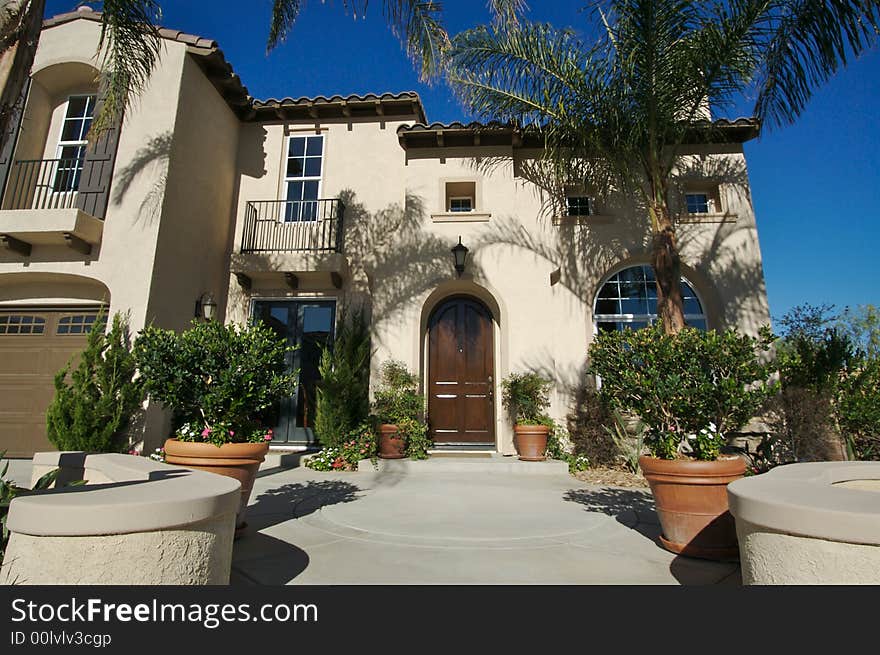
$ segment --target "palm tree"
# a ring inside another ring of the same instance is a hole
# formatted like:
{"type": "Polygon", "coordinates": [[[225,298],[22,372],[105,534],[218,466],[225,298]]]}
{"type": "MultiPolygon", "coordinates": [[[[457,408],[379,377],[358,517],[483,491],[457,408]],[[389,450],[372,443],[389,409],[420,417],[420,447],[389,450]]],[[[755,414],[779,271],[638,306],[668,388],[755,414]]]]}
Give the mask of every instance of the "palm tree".
{"type": "Polygon", "coordinates": [[[470,29],[453,38],[448,57],[448,76],[456,93],[471,111],[482,118],[507,121],[542,134],[546,148],[540,162],[549,176],[610,190],[626,189],[643,205],[652,237],[651,262],[657,280],[658,314],[667,333],[675,334],[685,325],[679,284],[681,263],[668,199],[671,182],[688,141],[716,139],[707,109],[727,108],[745,93],[756,92],[755,118],[774,126],[795,122],[814,92],[853,56],[877,43],[879,0],[719,0],[711,3],[682,0],[608,0],[596,4],[596,43],[587,47],[572,31],[524,21],[470,29]]]}

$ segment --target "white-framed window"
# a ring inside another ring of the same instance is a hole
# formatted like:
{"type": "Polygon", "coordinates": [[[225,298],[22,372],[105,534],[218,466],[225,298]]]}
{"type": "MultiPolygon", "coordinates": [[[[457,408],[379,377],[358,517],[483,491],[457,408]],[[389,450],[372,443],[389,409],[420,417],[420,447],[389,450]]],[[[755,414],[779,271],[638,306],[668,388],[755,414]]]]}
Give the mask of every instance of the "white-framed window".
{"type": "Polygon", "coordinates": [[[473,211],[473,197],[467,196],[463,196],[461,197],[451,197],[449,200],[449,212],[469,212],[473,211]]]}
{"type": "Polygon", "coordinates": [[[448,181],[444,183],[445,191],[445,196],[444,200],[445,212],[454,213],[474,212],[477,207],[477,201],[476,181],[448,181]]]}
{"type": "Polygon", "coordinates": [[[578,216],[578,217],[595,215],[595,208],[593,199],[589,196],[577,195],[570,195],[566,197],[566,216],[578,216]]]}
{"type": "Polygon", "coordinates": [[[714,212],[714,201],[707,192],[687,192],[685,195],[687,213],[692,214],[707,214],[714,212]]]}
{"type": "MultiPolygon", "coordinates": [[[[597,331],[620,331],[627,328],[640,329],[654,323],[657,319],[657,303],[656,280],[653,269],[647,265],[640,265],[624,269],[610,276],[600,288],[594,304],[594,320],[597,331]]],[[[682,278],[680,287],[683,300],[685,321],[687,325],[703,330],[707,329],[707,321],[702,304],[693,287],[686,279],[682,278]]]]}
{"type": "Polygon", "coordinates": [[[318,220],[318,201],[320,197],[323,171],[324,134],[310,134],[308,135],[292,135],[288,136],[285,173],[285,198],[288,202],[284,206],[282,220],[289,222],[318,220]]]}
{"type": "Polygon", "coordinates": [[[57,165],[55,171],[52,190],[57,193],[77,191],[87,147],[87,135],[91,126],[95,105],[96,95],[83,95],[72,95],[68,99],[56,152],[57,165]]]}

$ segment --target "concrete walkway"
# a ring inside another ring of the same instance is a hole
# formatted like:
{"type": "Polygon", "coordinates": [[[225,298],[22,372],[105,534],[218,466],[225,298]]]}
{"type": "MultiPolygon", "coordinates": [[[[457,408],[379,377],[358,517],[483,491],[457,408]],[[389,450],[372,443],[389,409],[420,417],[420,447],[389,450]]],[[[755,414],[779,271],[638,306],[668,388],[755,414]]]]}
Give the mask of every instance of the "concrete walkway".
{"type": "Polygon", "coordinates": [[[263,472],[256,481],[248,513],[249,530],[234,546],[232,584],[740,584],[738,565],[677,557],[657,546],[658,525],[649,491],[589,486],[566,474],[524,474],[489,470],[456,472],[447,465],[436,470],[395,467],[351,473],[318,473],[302,468],[263,472]]]}

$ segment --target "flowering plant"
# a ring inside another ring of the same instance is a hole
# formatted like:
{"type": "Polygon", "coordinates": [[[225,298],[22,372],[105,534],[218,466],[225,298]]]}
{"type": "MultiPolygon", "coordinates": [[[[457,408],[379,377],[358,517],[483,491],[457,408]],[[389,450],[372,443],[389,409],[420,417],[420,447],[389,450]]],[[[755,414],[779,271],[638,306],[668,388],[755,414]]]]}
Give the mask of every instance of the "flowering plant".
{"type": "Polygon", "coordinates": [[[326,447],[308,459],[305,465],[313,470],[326,471],[336,470],[341,471],[349,471],[356,470],[359,462],[364,459],[370,459],[375,465],[377,456],[377,439],[374,427],[369,422],[364,422],[347,434],[339,445],[326,447]]]}
{"type": "Polygon", "coordinates": [[[236,430],[220,421],[209,426],[205,420],[200,422],[187,422],[180,426],[175,433],[175,438],[180,441],[213,443],[219,446],[225,443],[239,443],[243,442],[256,443],[270,442],[273,437],[273,431],[260,426],[256,421],[247,426],[236,430]]]}
{"type": "Polygon", "coordinates": [[[160,462],[165,462],[165,452],[163,448],[156,448],[153,453],[150,454],[149,457],[152,460],[160,462]]]}

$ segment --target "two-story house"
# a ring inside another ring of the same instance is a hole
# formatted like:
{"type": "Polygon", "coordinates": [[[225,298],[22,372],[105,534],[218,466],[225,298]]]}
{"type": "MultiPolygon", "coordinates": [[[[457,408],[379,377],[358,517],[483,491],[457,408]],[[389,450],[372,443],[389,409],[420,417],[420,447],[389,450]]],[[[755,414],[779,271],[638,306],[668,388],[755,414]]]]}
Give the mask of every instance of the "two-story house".
{"type": "MultiPolygon", "coordinates": [[[[586,349],[597,330],[644,326],[656,318],[655,289],[648,261],[649,232],[643,212],[623,195],[536,180],[540,145],[531,135],[504,125],[429,124],[419,97],[411,92],[258,101],[251,98],[214,41],[164,29],[165,52],[149,86],[115,132],[88,148],[84,136],[100,94],[94,80],[99,24],[95,13],[80,10],[45,22],[17,132],[0,161],[4,193],[0,217],[0,351],[0,446],[14,455],[46,448],[43,424],[54,372],[83,347],[88,326],[100,308],[130,312],[133,330],[150,323],[180,329],[210,306],[220,320],[239,322],[262,318],[298,347],[289,365],[300,370],[300,389],[277,409],[276,446],[304,446],[314,443],[312,399],[320,347],[331,341],[340,316],[362,307],[370,318],[374,344],[373,371],[389,358],[403,361],[420,378],[435,445],[514,453],[512,427],[499,401],[500,381],[511,372],[535,370],[555,381],[551,413],[561,420],[571,408],[585,379],[586,349]]],[[[770,319],[742,144],[759,133],[755,121],[716,121],[725,143],[695,144],[678,175],[675,199],[684,266],[685,313],[689,323],[700,328],[737,327],[752,334],[770,319]]],[[[148,448],[162,442],[165,429],[159,416],[145,427],[148,448]]]]}

